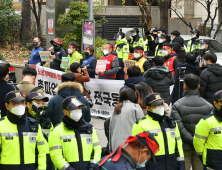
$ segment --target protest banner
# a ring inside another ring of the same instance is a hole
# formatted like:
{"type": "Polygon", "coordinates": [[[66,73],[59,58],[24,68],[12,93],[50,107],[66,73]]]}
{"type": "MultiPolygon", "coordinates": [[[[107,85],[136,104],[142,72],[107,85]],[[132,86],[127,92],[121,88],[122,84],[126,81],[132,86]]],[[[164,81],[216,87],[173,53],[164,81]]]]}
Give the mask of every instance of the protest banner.
{"type": "Polygon", "coordinates": [[[106,70],[106,68],[107,60],[97,60],[96,71],[97,72],[102,72],[106,70]]]}
{"type": "Polygon", "coordinates": [[[50,58],[51,53],[49,52],[51,51],[39,51],[39,56],[40,54],[41,61],[49,61],[49,62],[53,60],[50,58]]]}
{"type": "Polygon", "coordinates": [[[61,68],[67,69],[70,64],[70,59],[72,58],[68,57],[62,57],[61,68]]]}

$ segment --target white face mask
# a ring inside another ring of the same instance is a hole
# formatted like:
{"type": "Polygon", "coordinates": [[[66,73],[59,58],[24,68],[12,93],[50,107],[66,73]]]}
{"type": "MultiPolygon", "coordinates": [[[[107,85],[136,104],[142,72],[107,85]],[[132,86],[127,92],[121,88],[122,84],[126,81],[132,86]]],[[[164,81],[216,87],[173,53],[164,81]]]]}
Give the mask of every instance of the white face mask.
{"type": "Polygon", "coordinates": [[[134,33],[132,33],[132,36],[136,36],[137,35],[134,31],[134,33]]]}
{"type": "Polygon", "coordinates": [[[171,40],[173,41],[174,38],[176,38],[171,36],[171,40]]]}
{"type": "Polygon", "coordinates": [[[70,49],[68,49],[68,53],[71,54],[72,54],[72,50],[70,49]]]}
{"type": "Polygon", "coordinates": [[[163,43],[164,42],[163,39],[160,38],[159,41],[159,43],[163,43]]]}
{"type": "Polygon", "coordinates": [[[24,115],[25,111],[25,106],[21,105],[17,105],[19,106],[13,107],[11,108],[11,112],[16,115],[19,116],[20,116],[24,115]]]}
{"type": "Polygon", "coordinates": [[[204,66],[207,66],[207,64],[205,60],[204,62],[204,66]]]}
{"type": "Polygon", "coordinates": [[[160,37],[162,35],[158,33],[158,37],[160,37]]]}
{"type": "Polygon", "coordinates": [[[164,56],[167,56],[168,54],[168,52],[164,50],[162,52],[164,56]]]}
{"type": "Polygon", "coordinates": [[[121,40],[121,36],[119,36],[116,38],[116,42],[117,41],[121,40]]]}
{"type": "Polygon", "coordinates": [[[134,58],[139,58],[140,56],[140,54],[138,53],[134,53],[134,58]]]}
{"type": "Polygon", "coordinates": [[[152,112],[157,114],[161,116],[165,115],[164,114],[164,107],[162,106],[158,106],[157,108],[153,109],[153,111],[152,112]]]}
{"type": "Polygon", "coordinates": [[[105,55],[107,55],[109,52],[106,50],[104,50],[103,53],[105,55]]]}
{"type": "Polygon", "coordinates": [[[79,121],[82,116],[82,110],[78,109],[76,110],[71,110],[70,113],[70,118],[77,122],[79,121]]]}
{"type": "Polygon", "coordinates": [[[201,50],[204,49],[204,45],[200,45],[200,48],[201,50]]]}
{"type": "Polygon", "coordinates": [[[195,34],[191,34],[191,37],[194,38],[196,37],[195,34]]]}

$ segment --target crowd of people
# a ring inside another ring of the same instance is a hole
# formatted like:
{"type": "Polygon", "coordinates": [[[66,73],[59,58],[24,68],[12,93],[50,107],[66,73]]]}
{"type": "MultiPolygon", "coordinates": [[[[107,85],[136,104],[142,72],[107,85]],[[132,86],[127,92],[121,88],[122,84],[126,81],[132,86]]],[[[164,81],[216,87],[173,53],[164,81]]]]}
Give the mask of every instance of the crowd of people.
{"type": "MultiPolygon", "coordinates": [[[[62,74],[61,81],[57,88],[56,95],[50,99],[46,97],[43,90],[33,85],[37,74],[36,69],[26,66],[22,73],[22,81],[17,85],[8,84],[9,74],[8,65],[0,64],[0,107],[1,111],[0,128],[0,170],[32,170],[36,169],[47,170],[127,170],[132,169],[165,170],[194,170],[222,169],[222,149],[221,145],[222,137],[222,66],[217,63],[217,56],[209,50],[209,40],[200,41],[198,29],[191,30],[191,38],[186,47],[179,31],[174,30],[169,37],[164,28],[153,28],[145,33],[144,38],[140,37],[139,28],[134,28],[130,39],[126,39],[125,34],[121,31],[115,35],[116,41],[115,47],[109,43],[104,46],[103,56],[100,60],[107,60],[105,71],[100,72],[96,71],[97,60],[94,56],[94,48],[90,46],[86,48],[83,55],[78,52],[78,44],[74,42],[69,42],[68,53],[60,39],[56,38],[49,42],[54,46],[49,48],[51,60],[50,68],[66,72],[62,74]],[[84,82],[88,82],[95,77],[112,80],[124,80],[124,84],[119,91],[119,102],[115,107],[111,116],[104,123],[105,134],[108,142],[106,147],[101,148],[95,128],[90,124],[91,118],[90,108],[92,107],[88,92],[84,86],[84,82]],[[66,70],[61,68],[61,59],[69,55],[71,63],[66,70]],[[135,60],[137,65],[132,65],[125,69],[124,60],[135,60]],[[147,56],[154,56],[152,60],[147,56]],[[173,85],[172,94],[170,89],[173,85]]],[[[40,38],[35,38],[33,42],[34,47],[28,64],[45,64],[39,57],[38,51],[42,51],[40,38]]]]}

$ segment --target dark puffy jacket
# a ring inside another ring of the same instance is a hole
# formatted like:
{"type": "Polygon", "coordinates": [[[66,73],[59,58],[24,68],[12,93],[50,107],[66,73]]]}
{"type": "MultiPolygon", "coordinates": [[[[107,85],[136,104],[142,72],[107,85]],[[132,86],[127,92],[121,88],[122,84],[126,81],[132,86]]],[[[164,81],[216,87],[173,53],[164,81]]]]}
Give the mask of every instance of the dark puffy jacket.
{"type": "Polygon", "coordinates": [[[141,82],[145,82],[146,84],[146,79],[144,77],[139,76],[135,77],[131,77],[125,80],[125,83],[123,87],[122,86],[119,92],[120,93],[123,89],[128,87],[133,89],[135,92],[135,85],[141,82]]]}
{"type": "Polygon", "coordinates": [[[213,107],[212,105],[201,97],[198,90],[190,90],[184,92],[184,97],[180,99],[172,106],[171,117],[172,117],[177,121],[183,143],[183,149],[186,151],[194,151],[193,143],[193,139],[195,131],[195,127],[198,123],[200,119],[202,119],[205,115],[209,114],[213,107]]]}
{"type": "Polygon", "coordinates": [[[177,53],[178,57],[182,63],[183,62],[185,61],[185,55],[186,53],[184,47],[184,39],[180,36],[178,36],[174,38],[172,42],[173,50],[174,51],[177,53]]]}
{"type": "Polygon", "coordinates": [[[168,105],[170,104],[170,86],[174,84],[174,78],[173,74],[164,67],[162,66],[154,66],[146,72],[144,74],[145,79],[146,77],[147,82],[150,86],[154,92],[156,92],[160,93],[161,96],[168,105]]]}
{"type": "Polygon", "coordinates": [[[48,103],[48,110],[43,113],[48,119],[49,117],[52,123],[54,127],[55,126],[60,123],[62,118],[64,115],[62,105],[63,100],[67,97],[75,95],[86,107],[87,108],[83,108],[82,113],[83,113],[83,117],[82,117],[86,122],[90,122],[91,120],[90,107],[88,102],[87,99],[84,98],[81,93],[83,92],[83,88],[81,84],[76,82],[66,82],[59,84],[59,85],[57,89],[57,94],[53,97],[52,97],[48,103]]]}
{"type": "Polygon", "coordinates": [[[64,71],[61,67],[60,69],[60,67],[62,59],[62,57],[67,57],[68,55],[66,49],[64,47],[60,47],[58,50],[54,50],[56,58],[51,62],[50,63],[50,68],[53,69],[61,71],[65,72],[64,71]]]}
{"type": "Polygon", "coordinates": [[[200,76],[200,89],[199,89],[201,97],[202,97],[212,104],[213,106],[213,96],[217,91],[222,90],[222,66],[218,64],[209,64],[206,69],[202,71],[201,75],[200,76]]]}

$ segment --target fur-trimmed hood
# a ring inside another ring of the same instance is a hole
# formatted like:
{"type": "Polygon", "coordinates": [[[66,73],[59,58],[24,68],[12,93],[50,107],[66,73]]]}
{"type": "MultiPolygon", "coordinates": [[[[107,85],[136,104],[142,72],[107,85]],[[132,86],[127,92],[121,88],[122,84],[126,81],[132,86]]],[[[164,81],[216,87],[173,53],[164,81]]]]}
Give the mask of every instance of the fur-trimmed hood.
{"type": "Polygon", "coordinates": [[[70,88],[68,87],[72,88],[70,87],[78,89],[82,94],[83,92],[83,87],[80,83],[68,81],[69,82],[66,82],[59,84],[56,90],[56,93],[59,93],[59,91],[65,88],[70,88]]]}

